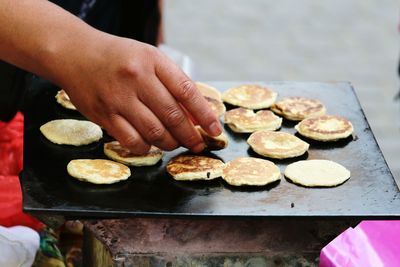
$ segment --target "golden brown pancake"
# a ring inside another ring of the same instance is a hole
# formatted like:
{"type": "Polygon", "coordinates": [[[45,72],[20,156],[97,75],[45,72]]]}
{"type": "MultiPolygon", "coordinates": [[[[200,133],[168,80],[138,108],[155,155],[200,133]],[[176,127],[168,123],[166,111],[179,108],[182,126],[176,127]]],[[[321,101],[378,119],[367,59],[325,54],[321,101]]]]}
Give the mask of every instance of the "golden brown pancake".
{"type": "Polygon", "coordinates": [[[335,141],[350,136],[353,132],[353,127],[350,121],[345,118],[339,116],[331,115],[323,115],[321,116],[313,117],[305,119],[296,125],[295,128],[300,134],[311,139],[322,141],[335,141]]]}
{"type": "Polygon", "coordinates": [[[275,130],[281,128],[282,118],[275,115],[271,111],[267,110],[262,110],[255,113],[253,110],[241,108],[237,108],[227,111],[224,116],[225,123],[235,132],[244,133],[250,133],[259,130],[275,130]]]}
{"type": "Polygon", "coordinates": [[[255,186],[263,186],[281,179],[280,178],[280,171],[278,167],[272,162],[267,160],[257,158],[247,157],[240,157],[227,163],[222,175],[224,180],[231,185],[236,186],[248,185],[255,186]]]}
{"type": "Polygon", "coordinates": [[[223,101],[232,105],[238,106],[250,109],[262,109],[270,107],[275,101],[277,97],[277,93],[270,89],[270,88],[258,85],[253,85],[243,85],[231,88],[225,92],[224,92],[222,97],[223,101]]]}
{"type": "Polygon", "coordinates": [[[251,134],[247,141],[254,151],[258,154],[266,157],[282,159],[285,158],[289,158],[299,156],[305,153],[309,149],[309,144],[305,142],[293,135],[288,133],[282,132],[276,132],[261,130],[263,131],[258,131],[251,134]]]}
{"type": "Polygon", "coordinates": [[[69,97],[66,92],[62,89],[59,91],[58,91],[55,97],[58,103],[64,107],[65,108],[72,110],[77,110],[73,103],[71,101],[69,97]]]}
{"type": "Polygon", "coordinates": [[[121,146],[121,144],[117,141],[113,141],[104,144],[104,154],[111,159],[130,166],[151,166],[156,164],[163,156],[163,152],[158,148],[152,145],[147,154],[143,155],[139,155],[133,154],[130,150],[126,148],[121,146]]]}
{"type": "Polygon", "coordinates": [[[72,160],[68,163],[67,168],[68,173],[73,177],[79,180],[96,184],[110,184],[118,182],[124,180],[128,179],[131,175],[130,169],[124,165],[113,161],[100,159],[75,159],[77,160],[72,160]]]}
{"type": "Polygon", "coordinates": [[[218,136],[215,137],[211,136],[204,131],[200,126],[196,126],[195,128],[196,128],[202,137],[204,141],[206,150],[220,150],[226,148],[228,145],[228,138],[224,132],[223,132],[218,136]]]}
{"type": "Polygon", "coordinates": [[[168,173],[172,175],[175,180],[210,180],[221,176],[223,168],[226,166],[221,160],[203,156],[191,155],[181,155],[174,158],[167,164],[166,169],[168,173]]]}
{"type": "Polygon", "coordinates": [[[203,96],[212,98],[217,100],[222,101],[221,94],[217,89],[207,84],[200,82],[195,82],[197,88],[201,93],[203,96]]]}
{"type": "Polygon", "coordinates": [[[351,174],[350,171],[341,165],[335,162],[327,160],[309,160],[305,161],[299,161],[288,165],[285,171],[285,176],[294,183],[309,187],[330,187],[339,185],[343,183],[350,178],[351,174]]]}
{"type": "Polygon", "coordinates": [[[86,145],[99,140],[102,138],[102,132],[101,128],[97,125],[89,121],[69,119],[61,119],[48,122],[40,127],[40,130],[45,137],[52,142],[58,144],[74,145],[75,146],[86,145]]]}
{"type": "Polygon", "coordinates": [[[271,106],[271,110],[289,120],[296,121],[300,121],[304,119],[309,117],[323,115],[326,113],[326,109],[324,105],[318,100],[301,97],[287,97],[275,103],[271,106]]]}
{"type": "Polygon", "coordinates": [[[222,101],[209,97],[205,96],[205,98],[209,104],[211,108],[217,116],[218,117],[222,116],[226,111],[226,108],[222,101]]]}

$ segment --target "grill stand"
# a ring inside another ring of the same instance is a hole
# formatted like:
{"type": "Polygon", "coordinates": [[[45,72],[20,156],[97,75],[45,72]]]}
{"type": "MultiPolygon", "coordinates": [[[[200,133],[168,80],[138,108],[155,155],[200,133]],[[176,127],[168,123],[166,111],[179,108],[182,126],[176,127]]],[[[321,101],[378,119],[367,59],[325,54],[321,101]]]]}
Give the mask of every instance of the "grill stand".
{"type": "Polygon", "coordinates": [[[301,219],[260,219],[256,218],[246,219],[180,219],[158,218],[132,218],[130,219],[84,221],[85,228],[84,237],[84,266],[157,266],[169,267],[180,266],[233,266],[237,267],[246,266],[318,266],[319,251],[335,237],[350,226],[354,226],[359,222],[355,220],[341,220],[337,219],[323,220],[301,219]]]}

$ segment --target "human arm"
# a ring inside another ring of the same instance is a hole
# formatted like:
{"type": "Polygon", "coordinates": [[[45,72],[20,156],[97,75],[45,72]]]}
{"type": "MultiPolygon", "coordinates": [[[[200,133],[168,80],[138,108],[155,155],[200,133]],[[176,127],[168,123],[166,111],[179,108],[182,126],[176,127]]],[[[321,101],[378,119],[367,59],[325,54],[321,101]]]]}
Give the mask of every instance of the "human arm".
{"type": "Polygon", "coordinates": [[[117,37],[97,30],[60,8],[45,0],[1,0],[0,5],[0,58],[15,65],[42,76],[65,88],[74,103],[85,116],[103,127],[120,142],[136,153],[145,153],[151,143],[167,151],[182,145],[195,151],[199,151],[204,147],[201,138],[186,115],[184,109],[206,130],[213,135],[219,134],[221,130],[219,122],[191,81],[176,65],[154,47],[129,39],[117,37]]]}

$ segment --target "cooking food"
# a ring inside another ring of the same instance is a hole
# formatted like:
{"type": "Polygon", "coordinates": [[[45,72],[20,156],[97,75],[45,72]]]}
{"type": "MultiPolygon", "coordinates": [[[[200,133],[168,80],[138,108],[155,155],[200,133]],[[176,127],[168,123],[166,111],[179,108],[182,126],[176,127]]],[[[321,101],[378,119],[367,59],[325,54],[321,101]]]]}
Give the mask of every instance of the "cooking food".
{"type": "Polygon", "coordinates": [[[56,120],[53,120],[41,126],[40,130],[45,137],[52,142],[58,144],[62,144],[78,146],[85,145],[95,142],[101,139],[103,134],[101,128],[97,125],[89,121],[78,120],[70,119],[60,119],[56,120]]]}
{"type": "Polygon", "coordinates": [[[57,102],[65,108],[72,110],[77,110],[73,103],[71,101],[69,97],[66,92],[62,89],[59,91],[58,91],[55,97],[57,102]]]}
{"type": "Polygon", "coordinates": [[[197,89],[201,92],[203,96],[215,99],[221,101],[222,101],[221,93],[215,88],[207,84],[200,82],[195,82],[197,89]]]}
{"type": "Polygon", "coordinates": [[[228,138],[224,132],[223,132],[218,136],[214,137],[207,134],[200,126],[196,126],[196,128],[201,135],[204,141],[206,150],[220,150],[226,148],[228,145],[228,138]]]}
{"type": "Polygon", "coordinates": [[[349,170],[337,163],[329,160],[305,160],[303,161],[299,161],[288,165],[284,173],[287,178],[297,184],[309,187],[330,187],[339,185],[343,183],[350,178],[351,174],[349,170]]]}
{"type": "Polygon", "coordinates": [[[203,156],[189,155],[181,155],[174,158],[167,164],[166,169],[168,173],[172,175],[175,180],[210,180],[222,176],[222,171],[225,165],[221,160],[213,158],[203,156]]]}
{"type": "Polygon", "coordinates": [[[308,150],[309,144],[305,142],[297,137],[291,134],[283,132],[276,132],[261,130],[263,131],[258,131],[251,134],[247,141],[251,148],[258,154],[267,157],[281,159],[294,157],[302,155],[308,150]]]}
{"type": "Polygon", "coordinates": [[[242,108],[236,108],[226,112],[224,118],[225,122],[234,132],[243,133],[250,133],[259,130],[275,130],[281,128],[282,119],[274,114],[268,110],[262,110],[255,113],[253,110],[242,108]]]}
{"type": "Polygon", "coordinates": [[[205,96],[205,98],[209,104],[211,108],[215,113],[217,116],[218,117],[222,116],[226,111],[226,108],[222,101],[209,97],[205,96]]]}
{"type": "Polygon", "coordinates": [[[306,118],[314,116],[323,115],[326,113],[326,109],[324,105],[318,100],[301,97],[287,97],[275,103],[271,106],[271,110],[277,114],[282,116],[289,120],[296,121],[300,121],[306,118]]]}
{"type": "Polygon", "coordinates": [[[257,158],[247,157],[241,157],[233,160],[227,163],[222,175],[223,179],[229,184],[235,186],[251,185],[252,186],[263,186],[281,179],[280,178],[280,171],[278,167],[272,162],[267,160],[257,158]]]}
{"type": "Polygon", "coordinates": [[[258,85],[243,85],[231,88],[223,93],[222,97],[223,101],[232,105],[238,106],[250,109],[260,109],[269,108],[275,101],[277,97],[277,93],[270,89],[270,88],[258,85]]]}
{"type": "Polygon", "coordinates": [[[104,144],[104,154],[111,159],[130,166],[151,166],[156,164],[163,156],[163,152],[159,148],[152,146],[147,154],[138,156],[132,153],[126,148],[122,146],[118,141],[113,141],[104,144]]]}
{"type": "Polygon", "coordinates": [[[67,168],[69,175],[79,180],[95,184],[110,184],[118,182],[124,180],[128,179],[131,175],[130,169],[126,166],[120,163],[108,160],[98,159],[75,159],[77,160],[72,160],[68,163],[67,168]]]}
{"type": "Polygon", "coordinates": [[[302,135],[311,139],[322,141],[335,141],[350,136],[353,132],[353,127],[350,121],[345,118],[339,116],[329,115],[324,115],[305,119],[295,126],[295,129],[302,135]]]}

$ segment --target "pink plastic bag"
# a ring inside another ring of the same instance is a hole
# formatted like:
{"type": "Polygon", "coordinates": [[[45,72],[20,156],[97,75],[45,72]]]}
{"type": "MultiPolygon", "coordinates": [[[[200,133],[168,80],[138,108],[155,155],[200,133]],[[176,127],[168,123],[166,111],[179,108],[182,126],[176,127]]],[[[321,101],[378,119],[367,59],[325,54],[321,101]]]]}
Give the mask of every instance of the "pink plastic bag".
{"type": "Polygon", "coordinates": [[[350,267],[361,266],[365,267],[396,266],[400,266],[400,221],[362,221],[357,227],[348,229],[323,248],[320,254],[320,267],[338,267],[346,266],[350,267]]]}

